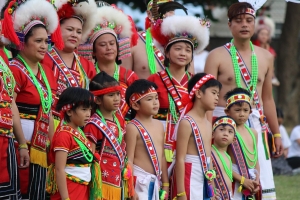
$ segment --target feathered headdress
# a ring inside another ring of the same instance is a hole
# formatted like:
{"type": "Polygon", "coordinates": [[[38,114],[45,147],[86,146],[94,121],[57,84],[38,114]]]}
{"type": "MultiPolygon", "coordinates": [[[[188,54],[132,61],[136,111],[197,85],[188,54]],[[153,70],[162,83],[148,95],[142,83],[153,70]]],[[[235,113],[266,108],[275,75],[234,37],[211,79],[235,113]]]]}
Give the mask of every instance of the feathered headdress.
{"type": "Polygon", "coordinates": [[[269,17],[265,16],[260,16],[256,18],[255,25],[255,31],[256,35],[261,29],[267,29],[269,31],[270,35],[270,37],[274,37],[275,33],[275,24],[273,20],[269,17]]]}
{"type": "MultiPolygon", "coordinates": [[[[2,33],[2,19],[3,21],[2,17],[0,19],[0,25],[1,29],[0,36],[0,42],[6,45],[9,44],[9,40],[7,38],[6,39],[2,33]]],[[[0,8],[1,16],[2,16],[2,8],[3,10],[7,2],[7,0],[3,0],[1,1],[0,2],[0,8]]]]}
{"type": "Polygon", "coordinates": [[[134,23],[131,17],[127,15],[113,5],[111,6],[103,6],[97,9],[97,11],[95,14],[94,26],[89,32],[89,34],[83,35],[83,39],[86,43],[90,44],[92,50],[93,44],[98,37],[104,34],[109,33],[113,35],[119,43],[119,50],[120,48],[119,57],[120,60],[126,57],[130,56],[130,47],[137,45],[138,35],[134,23]]]}
{"type": "MultiPolygon", "coordinates": [[[[48,34],[51,35],[56,29],[58,25],[58,18],[55,9],[52,4],[45,0],[29,0],[25,1],[19,0],[12,0],[9,4],[4,13],[4,19],[2,25],[2,32],[7,39],[13,44],[16,49],[22,49],[24,45],[26,35],[32,27],[38,24],[41,24],[45,26],[48,34]]],[[[49,39],[49,45],[51,44],[50,37],[49,39]]]]}

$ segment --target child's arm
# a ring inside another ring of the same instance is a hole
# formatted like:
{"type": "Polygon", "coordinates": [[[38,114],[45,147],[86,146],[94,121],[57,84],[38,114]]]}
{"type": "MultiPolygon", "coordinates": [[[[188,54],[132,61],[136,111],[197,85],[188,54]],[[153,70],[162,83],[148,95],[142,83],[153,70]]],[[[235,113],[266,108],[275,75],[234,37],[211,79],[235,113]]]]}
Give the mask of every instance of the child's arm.
{"type": "MultiPolygon", "coordinates": [[[[255,182],[255,186],[254,193],[256,193],[261,189],[259,188],[260,182],[260,167],[258,158],[257,157],[257,162],[255,166],[256,171],[257,170],[255,182]]],[[[253,134],[254,133],[256,140],[256,145],[258,149],[258,134],[255,129],[252,129],[253,134]]]]}
{"type": "MultiPolygon", "coordinates": [[[[253,192],[255,188],[254,183],[254,181],[253,180],[244,178],[243,187],[251,191],[252,192],[253,192]]],[[[233,171],[233,178],[237,183],[241,184],[242,178],[243,177],[239,174],[233,171]]]]}
{"type": "Polygon", "coordinates": [[[161,163],[162,169],[162,182],[163,184],[162,189],[168,193],[169,193],[169,186],[167,186],[165,185],[164,187],[165,182],[168,185],[169,184],[168,173],[167,162],[165,157],[164,148],[164,128],[160,121],[161,128],[162,144],[161,143],[162,147],[162,165],[161,163]]]}
{"type": "Polygon", "coordinates": [[[55,154],[55,162],[56,180],[61,199],[66,199],[69,197],[66,180],[66,176],[65,169],[67,158],[67,152],[63,151],[56,151],[55,154]]]}
{"type": "MultiPolygon", "coordinates": [[[[177,131],[176,150],[176,162],[175,169],[176,181],[177,193],[179,194],[185,192],[185,185],[184,187],[185,179],[185,158],[187,153],[187,149],[190,136],[191,136],[192,132],[191,126],[187,120],[183,120],[179,122],[178,133],[177,131]]],[[[178,197],[177,199],[186,199],[186,195],[182,197],[178,197]]]]}

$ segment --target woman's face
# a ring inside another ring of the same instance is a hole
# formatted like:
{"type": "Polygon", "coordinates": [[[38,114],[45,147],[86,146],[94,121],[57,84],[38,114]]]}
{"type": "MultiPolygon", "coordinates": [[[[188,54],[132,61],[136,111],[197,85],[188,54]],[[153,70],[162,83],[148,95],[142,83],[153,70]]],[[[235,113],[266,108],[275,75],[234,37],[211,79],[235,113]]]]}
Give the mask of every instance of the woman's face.
{"type": "Polygon", "coordinates": [[[41,61],[44,57],[48,49],[48,35],[45,28],[41,27],[37,27],[39,28],[33,28],[32,33],[32,35],[27,38],[29,39],[25,42],[24,49],[21,51],[23,56],[24,56],[29,60],[33,62],[37,62],[41,61]]]}
{"type": "Polygon", "coordinates": [[[189,64],[192,60],[192,47],[189,43],[185,42],[178,42],[171,45],[169,52],[166,53],[166,55],[169,59],[170,61],[170,65],[181,67],[184,67],[189,64]]]}
{"type": "Polygon", "coordinates": [[[260,42],[260,43],[264,44],[268,43],[270,37],[269,35],[269,31],[266,29],[261,29],[258,34],[258,39],[260,42]]]}
{"type": "Polygon", "coordinates": [[[118,55],[117,42],[115,37],[111,34],[107,33],[108,34],[104,34],[97,38],[94,43],[94,49],[93,56],[95,56],[98,63],[99,62],[105,63],[110,62],[115,62],[116,59],[118,55]]]}
{"type": "Polygon", "coordinates": [[[64,43],[64,51],[68,52],[72,52],[79,46],[82,36],[82,25],[81,21],[75,18],[71,18],[63,20],[60,26],[61,26],[61,30],[62,36],[64,43]]]}

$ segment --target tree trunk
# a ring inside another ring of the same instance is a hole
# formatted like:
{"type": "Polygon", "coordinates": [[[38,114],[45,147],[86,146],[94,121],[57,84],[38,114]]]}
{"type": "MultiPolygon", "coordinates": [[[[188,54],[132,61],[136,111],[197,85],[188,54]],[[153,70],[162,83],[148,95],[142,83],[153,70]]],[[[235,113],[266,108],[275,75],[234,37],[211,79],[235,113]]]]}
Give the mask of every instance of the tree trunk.
{"type": "Polygon", "coordinates": [[[278,77],[281,83],[278,89],[278,107],[282,108],[285,114],[285,124],[289,126],[294,126],[299,123],[299,111],[300,89],[300,67],[298,57],[299,40],[300,22],[300,4],[290,3],[290,1],[287,5],[285,20],[284,24],[283,24],[281,36],[279,44],[278,59],[277,67],[278,77]]]}

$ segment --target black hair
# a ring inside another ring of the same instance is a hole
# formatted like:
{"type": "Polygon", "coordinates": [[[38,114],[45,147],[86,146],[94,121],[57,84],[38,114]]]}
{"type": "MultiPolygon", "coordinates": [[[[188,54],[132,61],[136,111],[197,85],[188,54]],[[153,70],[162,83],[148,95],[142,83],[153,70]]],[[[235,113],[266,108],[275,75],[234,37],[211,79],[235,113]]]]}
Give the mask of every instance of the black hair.
{"type": "MultiPolygon", "coordinates": [[[[165,51],[165,55],[169,52],[170,52],[171,46],[172,46],[177,43],[179,42],[183,42],[190,45],[192,50],[192,58],[191,62],[186,65],[185,67],[185,71],[187,71],[190,66],[190,64],[193,60],[193,50],[194,52],[192,44],[186,41],[180,41],[182,40],[178,41],[177,41],[167,46],[166,50],[165,51]]],[[[169,67],[170,63],[170,58],[168,58],[165,56],[164,63],[164,65],[165,67],[169,67]]]]}
{"type": "MultiPolygon", "coordinates": [[[[119,58],[119,50],[120,52],[119,48],[119,44],[116,38],[115,38],[116,40],[117,51],[117,55],[115,61],[115,62],[117,65],[121,65],[122,63],[121,59],[120,61],[119,58]]],[[[103,35],[105,34],[100,35],[98,38],[97,37],[93,43],[93,53],[95,53],[96,49],[96,47],[95,47],[97,39],[103,35]]],[[[95,64],[97,61],[96,56],[93,56],[93,59],[95,60],[95,64]]],[[[114,36],[115,37],[114,35],[110,33],[104,33],[106,34],[110,34],[114,36]]]]}
{"type": "MultiPolygon", "coordinates": [[[[205,73],[199,73],[195,74],[189,81],[188,84],[188,92],[190,93],[197,82],[202,78],[208,74],[205,73]]],[[[212,87],[218,87],[220,89],[222,88],[222,84],[217,80],[215,79],[211,79],[207,81],[200,89],[204,94],[206,90],[206,89],[212,87]]]]}
{"type": "MultiPolygon", "coordinates": [[[[235,122],[235,121],[232,117],[228,116],[224,115],[226,116],[221,116],[216,118],[216,119],[213,120],[213,124],[217,121],[224,118],[229,118],[233,121],[235,122]]],[[[220,125],[224,127],[228,125],[226,124],[222,124],[224,125],[220,125]]]]}
{"type": "MultiPolygon", "coordinates": [[[[94,97],[93,94],[89,91],[85,89],[78,87],[70,87],[66,89],[65,89],[60,96],[58,102],[56,106],[56,111],[60,112],[62,110],[63,106],[65,106],[69,104],[73,106],[72,107],[71,110],[76,111],[76,107],[77,108],[80,106],[86,107],[87,108],[92,106],[94,101],[94,97]]],[[[66,122],[70,122],[70,119],[68,115],[66,114],[64,115],[64,119],[66,122]]]]}
{"type": "Polygon", "coordinates": [[[95,91],[104,89],[110,87],[114,86],[119,85],[119,82],[114,78],[107,74],[106,72],[102,71],[99,73],[90,81],[89,88],[90,91],[95,91]]]}
{"type": "MultiPolygon", "coordinates": [[[[243,88],[236,88],[230,91],[225,94],[224,99],[226,101],[232,96],[238,94],[244,94],[251,97],[251,95],[249,91],[243,88]]],[[[245,102],[238,101],[230,105],[227,109],[231,109],[229,108],[233,105],[243,106],[241,105],[245,102]]],[[[249,105],[251,109],[251,105],[249,103],[249,105]]]]}
{"type": "Polygon", "coordinates": [[[232,4],[229,8],[227,14],[229,22],[237,16],[241,14],[245,13],[245,12],[248,8],[253,9],[254,9],[251,4],[250,4],[246,2],[239,2],[232,4]]]}
{"type": "Polygon", "coordinates": [[[282,110],[283,109],[277,108],[276,107],[277,118],[282,118],[283,119],[284,118],[284,114],[282,110]]]}
{"type": "Polygon", "coordinates": [[[3,19],[4,17],[4,13],[8,6],[11,1],[9,1],[11,0],[7,1],[1,10],[0,19],[3,19]]]}
{"type": "MultiPolygon", "coordinates": [[[[127,89],[126,91],[125,98],[127,104],[130,105],[130,96],[131,98],[132,94],[137,93],[142,94],[144,90],[145,91],[146,91],[152,87],[154,87],[156,89],[158,88],[156,84],[150,81],[143,79],[138,79],[140,80],[135,80],[127,89]]],[[[131,111],[129,118],[132,119],[135,117],[136,113],[136,111],[130,107],[131,111]]],[[[139,101],[136,103],[140,103],[139,101]]]]}

